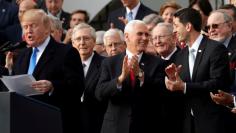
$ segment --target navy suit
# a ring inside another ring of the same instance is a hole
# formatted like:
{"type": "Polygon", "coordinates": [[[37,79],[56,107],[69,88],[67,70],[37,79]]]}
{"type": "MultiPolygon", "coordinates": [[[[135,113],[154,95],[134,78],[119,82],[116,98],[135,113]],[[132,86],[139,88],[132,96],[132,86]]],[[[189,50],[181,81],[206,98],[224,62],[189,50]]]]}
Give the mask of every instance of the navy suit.
{"type": "Polygon", "coordinates": [[[2,30],[11,25],[13,25],[19,23],[18,16],[18,7],[15,5],[11,3],[7,2],[4,0],[0,0],[0,18],[1,22],[0,25],[0,30],[2,30]]]}
{"type": "MultiPolygon", "coordinates": [[[[34,70],[33,75],[36,80],[47,80],[51,81],[52,85],[53,85],[54,89],[51,95],[47,93],[43,95],[32,96],[32,97],[49,104],[56,106],[60,108],[62,113],[64,133],[79,132],[79,129],[76,122],[74,122],[79,120],[79,116],[80,98],[84,89],[84,82],[83,70],[81,60],[78,51],[74,48],[70,46],[62,44],[57,43],[51,36],[49,43],[45,49],[38,62],[34,70]]],[[[16,61],[13,68],[13,74],[17,75],[20,74],[26,74],[28,69],[30,57],[32,52],[32,48],[26,48],[20,52],[16,61]]]]}
{"type": "Polygon", "coordinates": [[[126,54],[124,51],[123,53],[110,57],[104,60],[102,64],[102,69],[101,76],[99,80],[97,88],[95,93],[98,99],[105,99],[109,100],[107,109],[105,114],[101,132],[104,133],[141,133],[158,132],[160,129],[160,110],[159,106],[161,101],[160,100],[160,91],[164,86],[164,70],[165,66],[164,61],[157,57],[143,53],[139,64],[141,69],[144,71],[144,82],[141,88],[138,78],[136,78],[136,83],[134,88],[131,87],[129,75],[122,84],[122,88],[120,89],[117,88],[117,77],[121,74],[122,68],[123,60],[126,54]]]}
{"type": "Polygon", "coordinates": [[[188,58],[189,54],[187,46],[177,55],[175,64],[182,65],[182,68],[180,74],[181,79],[186,83],[186,92],[184,96],[185,100],[185,106],[184,111],[185,115],[184,120],[184,133],[190,133],[190,129],[191,125],[190,126],[192,116],[191,113],[191,108],[194,115],[194,133],[223,133],[226,131],[225,126],[225,107],[223,107],[214,103],[210,96],[210,92],[217,92],[218,89],[221,89],[227,92],[230,84],[229,66],[229,62],[227,54],[227,50],[224,45],[218,43],[218,42],[211,40],[204,36],[197,51],[197,56],[195,60],[193,71],[192,80],[191,80],[190,76],[188,58]]]}
{"type": "Polygon", "coordinates": [[[23,36],[22,31],[22,29],[20,24],[17,24],[10,26],[5,29],[4,31],[0,31],[0,36],[3,36],[4,37],[4,41],[9,41],[13,43],[21,42],[22,40],[22,34],[23,36]]]}
{"type": "MultiPolygon", "coordinates": [[[[123,7],[121,8],[120,8],[110,13],[108,17],[108,24],[110,27],[110,23],[113,23],[115,27],[116,28],[117,28],[123,31],[125,26],[125,24],[117,18],[119,17],[123,17],[126,18],[126,9],[127,8],[123,7]]],[[[135,19],[140,20],[141,20],[146,16],[152,13],[156,13],[153,10],[147,7],[141,3],[141,4],[139,8],[136,16],[135,19]]]]}

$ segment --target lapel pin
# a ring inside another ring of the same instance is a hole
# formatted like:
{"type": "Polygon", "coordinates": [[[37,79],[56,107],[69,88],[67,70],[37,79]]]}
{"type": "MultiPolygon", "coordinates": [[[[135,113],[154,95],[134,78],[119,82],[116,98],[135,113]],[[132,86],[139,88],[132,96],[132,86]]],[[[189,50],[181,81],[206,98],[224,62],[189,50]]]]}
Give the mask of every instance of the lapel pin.
{"type": "Polygon", "coordinates": [[[203,52],[201,51],[203,50],[198,50],[199,53],[203,52]]]}

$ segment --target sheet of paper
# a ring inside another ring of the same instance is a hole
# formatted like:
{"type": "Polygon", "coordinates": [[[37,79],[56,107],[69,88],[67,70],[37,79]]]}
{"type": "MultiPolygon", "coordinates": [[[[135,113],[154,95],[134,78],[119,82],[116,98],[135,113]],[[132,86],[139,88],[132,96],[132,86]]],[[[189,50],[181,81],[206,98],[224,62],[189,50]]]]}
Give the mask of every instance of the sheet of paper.
{"type": "Polygon", "coordinates": [[[1,79],[2,81],[8,89],[11,92],[15,92],[26,96],[37,95],[41,94],[43,93],[39,92],[31,87],[33,81],[36,81],[34,77],[31,75],[26,74],[22,75],[8,76],[3,76],[1,79]]]}

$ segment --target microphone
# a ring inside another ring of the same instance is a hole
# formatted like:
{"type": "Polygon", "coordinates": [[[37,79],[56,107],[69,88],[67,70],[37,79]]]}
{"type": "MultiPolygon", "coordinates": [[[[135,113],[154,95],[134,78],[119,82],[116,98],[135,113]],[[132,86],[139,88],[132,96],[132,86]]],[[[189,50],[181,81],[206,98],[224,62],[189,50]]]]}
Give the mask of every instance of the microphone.
{"type": "Polygon", "coordinates": [[[25,48],[27,44],[24,40],[23,42],[18,42],[14,44],[10,44],[9,46],[1,49],[0,52],[5,53],[3,52],[10,51],[17,49],[25,48]]]}
{"type": "Polygon", "coordinates": [[[12,42],[8,41],[6,42],[0,46],[0,50],[6,47],[9,47],[7,46],[12,44],[10,43],[12,42]]]}

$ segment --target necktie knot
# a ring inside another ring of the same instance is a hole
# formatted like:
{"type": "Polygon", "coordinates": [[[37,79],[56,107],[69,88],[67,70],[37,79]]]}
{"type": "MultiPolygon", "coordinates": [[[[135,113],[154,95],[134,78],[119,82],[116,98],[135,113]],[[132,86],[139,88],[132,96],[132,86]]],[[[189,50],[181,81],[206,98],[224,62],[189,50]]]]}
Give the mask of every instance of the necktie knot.
{"type": "Polygon", "coordinates": [[[28,70],[28,74],[32,74],[36,65],[37,56],[37,52],[40,51],[36,48],[33,48],[33,51],[31,55],[29,66],[28,70]]]}
{"type": "Polygon", "coordinates": [[[82,63],[83,68],[87,67],[86,66],[86,64],[84,63],[82,63]]]}
{"type": "Polygon", "coordinates": [[[134,20],[133,19],[133,15],[132,11],[130,11],[127,16],[128,21],[134,20]]]}

